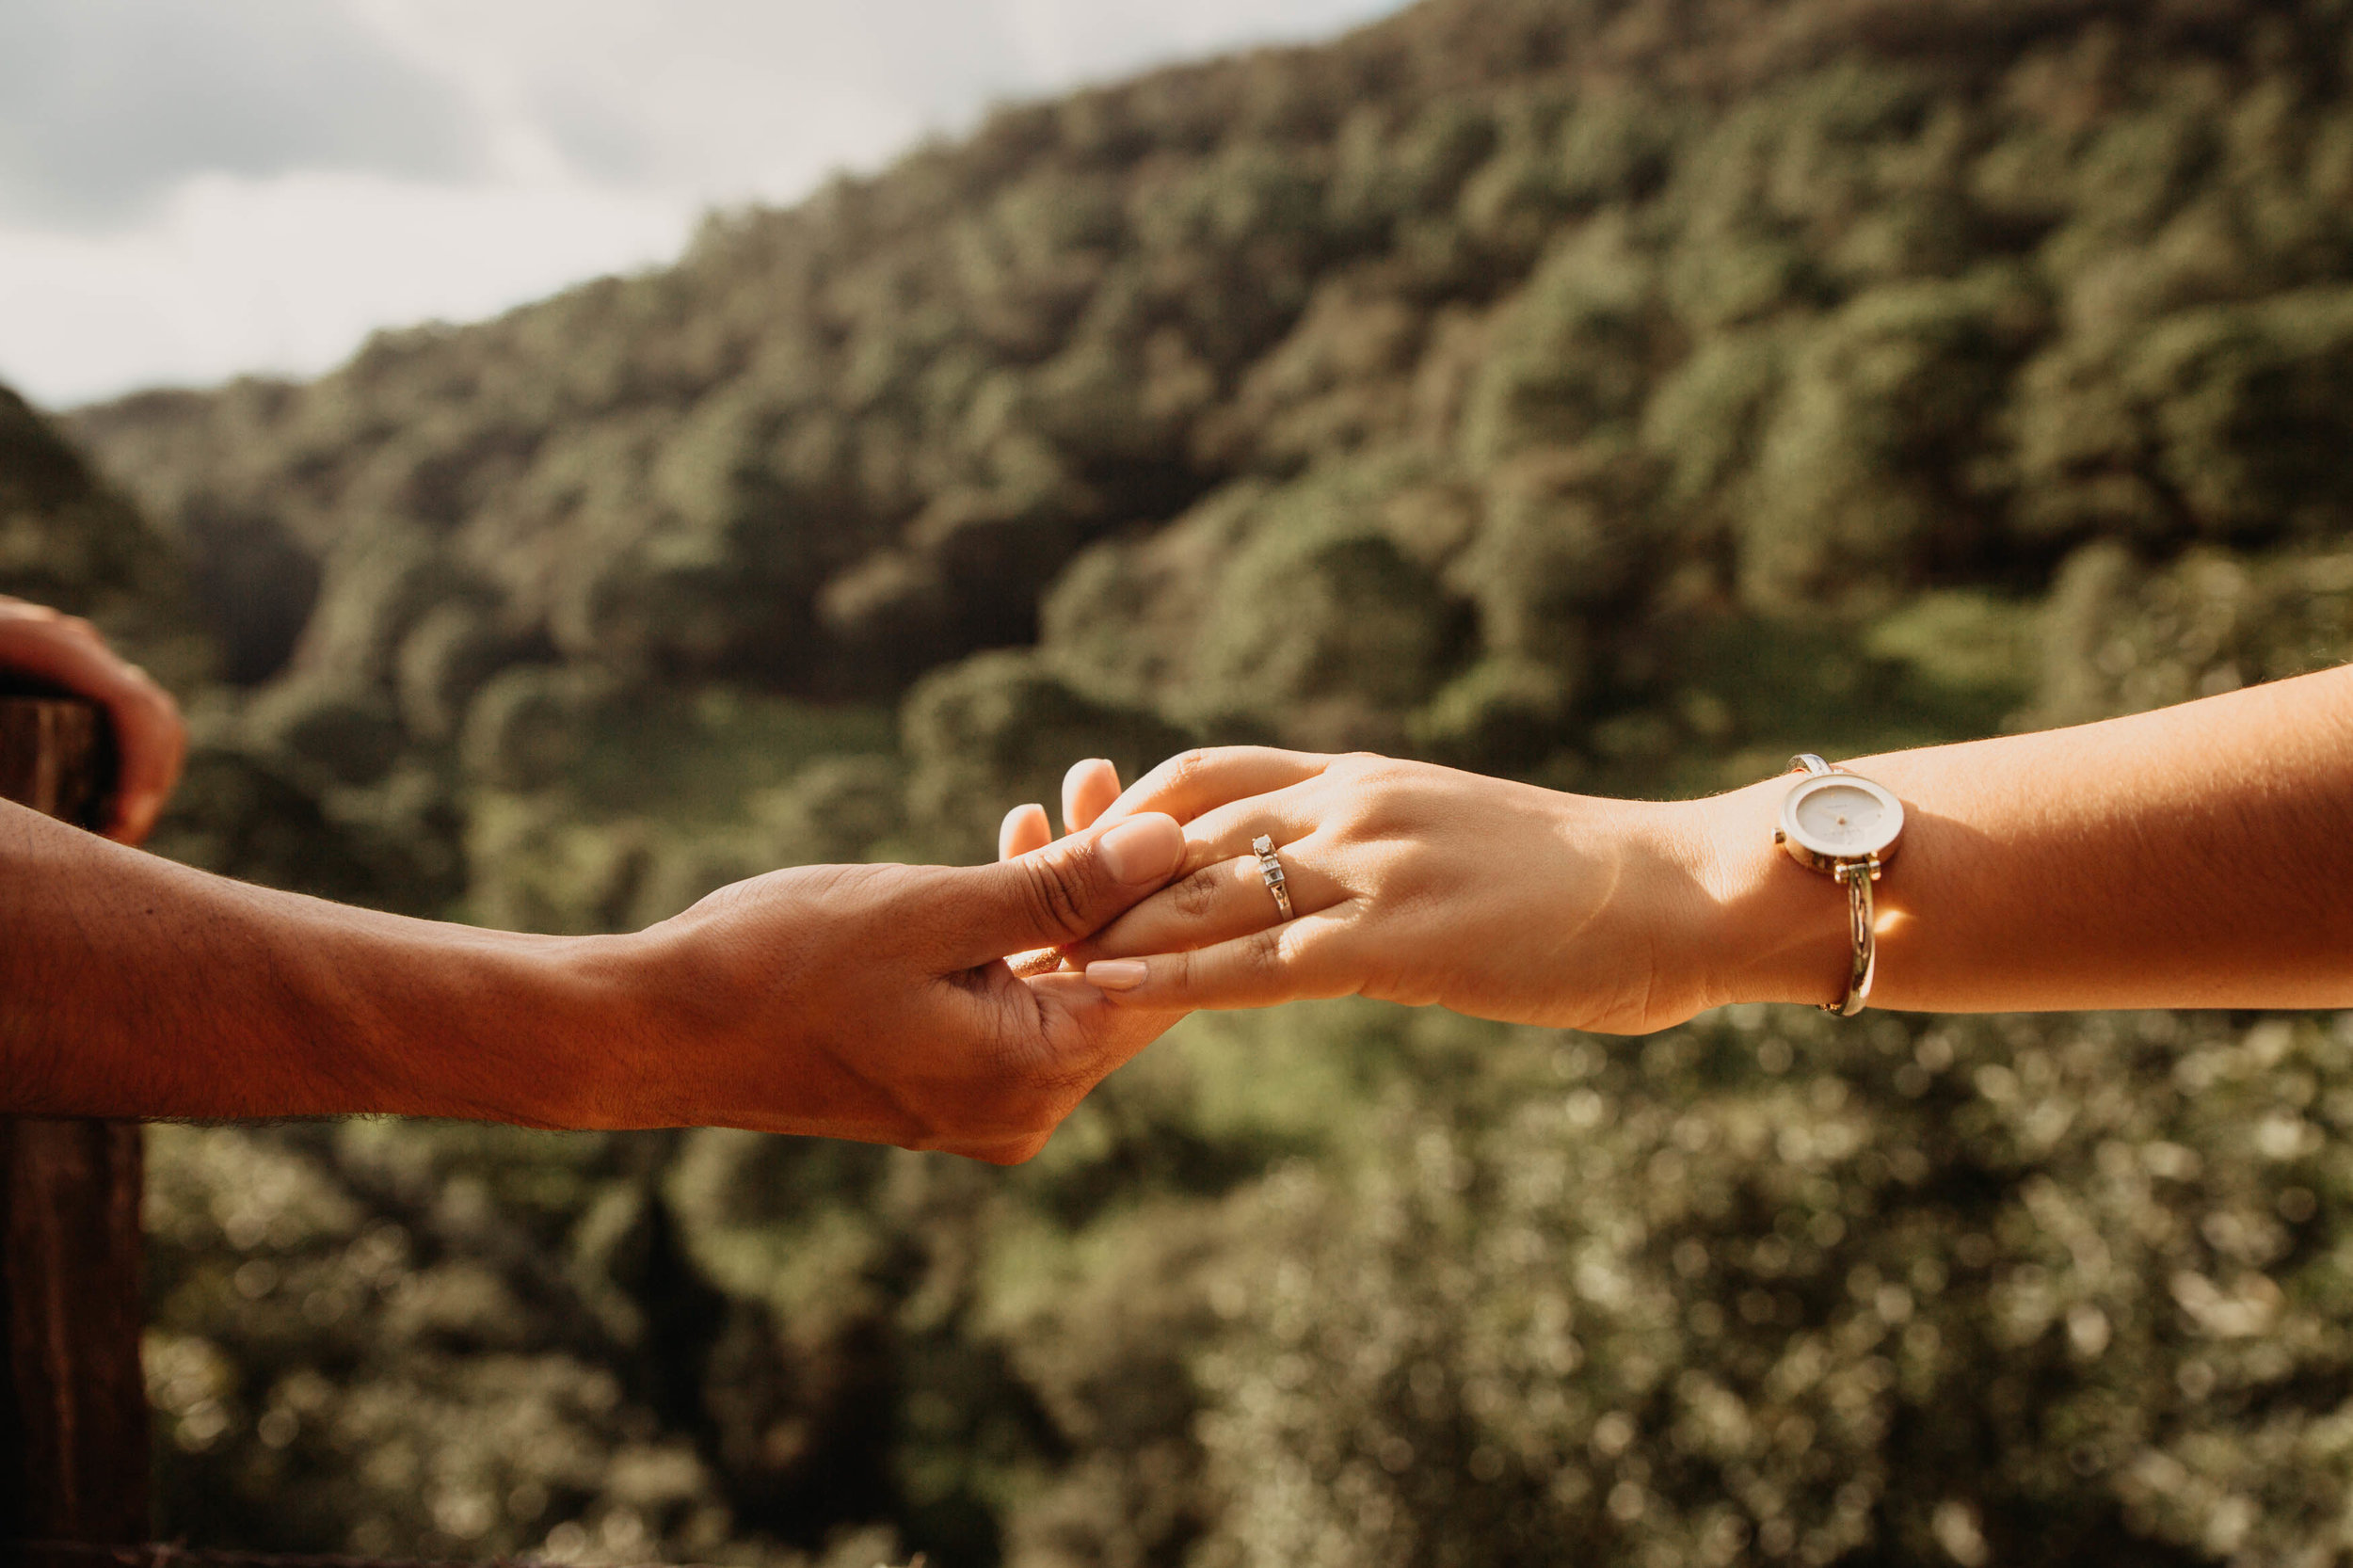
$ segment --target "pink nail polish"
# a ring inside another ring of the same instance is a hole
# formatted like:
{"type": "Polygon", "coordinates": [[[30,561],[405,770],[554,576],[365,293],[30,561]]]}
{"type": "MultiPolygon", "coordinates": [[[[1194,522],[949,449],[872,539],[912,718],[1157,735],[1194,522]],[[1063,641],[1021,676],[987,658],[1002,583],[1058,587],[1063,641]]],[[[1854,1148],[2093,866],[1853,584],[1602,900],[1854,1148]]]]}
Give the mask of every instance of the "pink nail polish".
{"type": "Polygon", "coordinates": [[[1143,984],[1148,976],[1148,965],[1142,959],[1108,959],[1090,962],[1085,970],[1085,981],[1100,989],[1114,991],[1131,990],[1143,984]]]}
{"type": "Polygon", "coordinates": [[[1106,867],[1120,883],[1142,884],[1164,875],[1173,870],[1183,850],[1181,835],[1171,831],[1174,824],[1168,819],[1153,815],[1144,815],[1117,824],[1102,836],[1097,846],[1106,867]]]}
{"type": "MultiPolygon", "coordinates": [[[[1014,843],[1017,838],[1028,836],[1033,814],[1040,826],[1045,826],[1043,808],[1033,803],[1016,807],[1008,811],[1000,825],[999,842],[1000,859],[1012,858],[1014,843]]],[[[1050,841],[1051,835],[1049,827],[1044,836],[1050,841]]]]}

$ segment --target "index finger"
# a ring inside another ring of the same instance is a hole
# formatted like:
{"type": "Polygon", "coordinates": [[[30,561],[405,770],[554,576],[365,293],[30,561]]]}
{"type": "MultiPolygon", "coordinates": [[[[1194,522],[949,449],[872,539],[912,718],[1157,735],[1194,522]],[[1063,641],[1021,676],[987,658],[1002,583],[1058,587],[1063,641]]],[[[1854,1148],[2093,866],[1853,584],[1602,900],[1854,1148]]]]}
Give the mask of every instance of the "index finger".
{"type": "Polygon", "coordinates": [[[151,827],[180,772],[186,745],[185,728],[174,700],[145,673],[117,655],[88,622],[38,606],[10,603],[11,614],[0,617],[0,666],[51,681],[106,708],[113,722],[120,769],[107,835],[136,843],[151,827]]]}
{"type": "Polygon", "coordinates": [[[1149,811],[1168,814],[1182,824],[1220,806],[1293,785],[1321,775],[1334,759],[1330,756],[1259,746],[1230,746],[1186,751],[1165,760],[1127,790],[1096,820],[1104,824],[1125,816],[1149,811]]]}

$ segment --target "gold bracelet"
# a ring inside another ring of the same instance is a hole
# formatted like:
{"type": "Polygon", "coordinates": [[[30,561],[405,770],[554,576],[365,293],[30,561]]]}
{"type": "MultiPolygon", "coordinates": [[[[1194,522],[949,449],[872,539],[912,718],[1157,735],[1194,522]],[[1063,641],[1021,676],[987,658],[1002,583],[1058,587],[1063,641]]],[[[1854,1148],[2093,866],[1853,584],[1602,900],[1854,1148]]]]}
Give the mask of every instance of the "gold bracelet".
{"type": "Polygon", "coordinates": [[[1848,890],[1850,920],[1850,968],[1844,993],[1838,1001],[1822,1004],[1824,1011],[1849,1017],[1865,1009],[1876,975],[1873,887],[1896,854],[1905,820],[1902,803],[1883,786],[1829,763],[1813,753],[1792,757],[1790,771],[1804,775],[1784,799],[1774,840],[1803,867],[1831,876],[1848,890]]]}

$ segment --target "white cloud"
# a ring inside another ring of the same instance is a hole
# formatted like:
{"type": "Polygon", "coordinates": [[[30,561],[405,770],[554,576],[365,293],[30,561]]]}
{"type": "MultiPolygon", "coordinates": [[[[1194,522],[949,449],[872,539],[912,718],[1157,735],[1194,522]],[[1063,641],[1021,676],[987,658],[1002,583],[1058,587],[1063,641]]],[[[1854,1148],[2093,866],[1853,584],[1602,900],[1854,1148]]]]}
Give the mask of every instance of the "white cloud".
{"type": "MultiPolygon", "coordinates": [[[[118,191],[149,195],[133,221],[35,220],[15,194],[95,176],[0,111],[0,209],[20,215],[0,224],[0,375],[40,402],[68,405],[157,382],[209,382],[247,370],[306,375],[331,366],[378,326],[482,316],[581,279],[674,256],[700,212],[714,204],[798,199],[834,168],[872,168],[926,131],[964,129],[989,104],[1226,46],[1321,34],[1397,8],[1394,0],[168,0],[176,16],[217,15],[217,36],[193,31],[172,118],[146,113],[167,62],[150,49],[133,70],[92,70],[86,25],[73,111],[84,121],[119,127],[93,211],[118,191]],[[231,56],[248,98],[298,69],[306,52],[333,61],[367,96],[344,125],[319,83],[289,84],[266,116],[230,101],[210,85],[231,56]],[[390,128],[437,115],[434,164],[390,128]]],[[[60,15],[86,5],[120,9],[133,0],[8,0],[25,48],[67,49],[60,15]]],[[[44,69],[20,52],[15,76],[44,69]]]]}
{"type": "Polygon", "coordinates": [[[252,179],[210,174],[184,182],[153,220],[127,232],[0,232],[0,376],[48,405],[71,405],[142,385],[206,383],[245,372],[313,373],[344,359],[372,329],[387,324],[478,317],[599,273],[638,267],[671,256],[696,210],[676,198],[577,184],[439,184],[330,172],[252,179]]]}
{"type": "Polygon", "coordinates": [[[213,171],[262,175],[308,167],[356,167],[419,177],[459,178],[472,172],[479,135],[460,93],[387,51],[373,34],[335,7],[310,0],[11,0],[0,8],[0,209],[22,220],[88,226],[120,222],[187,176],[213,171]]]}

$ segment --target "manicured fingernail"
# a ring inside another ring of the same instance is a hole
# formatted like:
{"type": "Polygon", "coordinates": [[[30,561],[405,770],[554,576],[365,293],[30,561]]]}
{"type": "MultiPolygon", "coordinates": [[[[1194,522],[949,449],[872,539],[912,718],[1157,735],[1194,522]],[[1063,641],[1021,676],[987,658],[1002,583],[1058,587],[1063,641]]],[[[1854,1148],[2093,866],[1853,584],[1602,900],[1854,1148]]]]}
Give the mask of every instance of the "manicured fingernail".
{"type": "Polygon", "coordinates": [[[1148,976],[1148,965],[1142,959],[1108,959],[1090,962],[1084,970],[1087,983],[1100,989],[1113,991],[1130,990],[1142,984],[1148,976]]]}
{"type": "Polygon", "coordinates": [[[1120,823],[1107,831],[1097,842],[1105,866],[1116,880],[1130,885],[1160,879],[1174,870],[1183,853],[1183,838],[1172,819],[1153,812],[1120,823]]]}
{"type": "Polygon", "coordinates": [[[1000,859],[1010,858],[1014,853],[1014,845],[1017,840],[1030,838],[1041,838],[1050,840],[1050,828],[1047,824],[1043,808],[1033,803],[1014,808],[1007,813],[1000,825],[999,848],[1000,859]]]}

